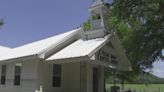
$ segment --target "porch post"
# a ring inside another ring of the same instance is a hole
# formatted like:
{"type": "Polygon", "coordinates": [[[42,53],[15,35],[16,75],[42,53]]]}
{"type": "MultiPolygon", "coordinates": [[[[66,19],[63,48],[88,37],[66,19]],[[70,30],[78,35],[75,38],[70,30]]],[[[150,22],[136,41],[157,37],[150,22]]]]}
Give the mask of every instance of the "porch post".
{"type": "Polygon", "coordinates": [[[105,83],[104,78],[104,67],[102,66],[101,65],[99,69],[100,69],[99,75],[100,73],[99,78],[99,92],[104,92],[104,81],[105,83]]]}
{"type": "Polygon", "coordinates": [[[80,92],[87,92],[87,62],[85,61],[81,61],[80,64],[80,92]]]}

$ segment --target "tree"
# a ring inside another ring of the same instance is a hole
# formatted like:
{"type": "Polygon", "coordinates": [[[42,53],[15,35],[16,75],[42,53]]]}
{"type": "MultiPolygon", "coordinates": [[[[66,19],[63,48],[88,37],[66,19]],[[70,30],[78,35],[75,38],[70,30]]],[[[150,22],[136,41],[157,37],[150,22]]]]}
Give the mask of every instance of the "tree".
{"type": "Polygon", "coordinates": [[[162,49],[164,49],[164,1],[162,0],[113,0],[112,5],[111,3],[112,9],[112,17],[109,18],[109,25],[110,26],[111,30],[113,30],[117,32],[126,50],[128,56],[133,65],[133,68],[138,67],[136,68],[144,69],[152,67],[152,63],[158,59],[162,59],[163,58],[162,53],[162,49]],[[110,24],[115,23],[114,25],[111,25],[110,24]]]}
{"type": "Polygon", "coordinates": [[[133,69],[133,71],[124,73],[117,71],[117,77],[123,81],[125,80],[130,81],[134,81],[132,80],[128,80],[130,79],[134,77],[138,78],[137,77],[136,75],[141,75],[139,74],[144,73],[142,71],[148,68],[152,68],[152,63],[157,60],[159,59],[163,59],[164,56],[162,54],[162,49],[164,49],[164,1],[162,0],[113,0],[113,1],[110,6],[111,6],[112,14],[108,16],[108,21],[109,31],[113,31],[117,33],[119,36],[122,43],[131,62],[133,69]]]}
{"type": "Polygon", "coordinates": [[[0,28],[3,24],[3,21],[1,19],[0,22],[0,28]]]}
{"type": "Polygon", "coordinates": [[[118,77],[124,80],[124,79],[128,79],[130,75],[131,76],[134,77],[135,75],[140,73],[144,70],[148,68],[152,68],[152,63],[157,60],[159,59],[163,59],[164,57],[162,54],[162,50],[164,49],[164,0],[113,0],[112,2],[109,0],[112,3],[108,4],[107,5],[111,6],[112,14],[107,16],[107,20],[108,20],[107,24],[109,29],[109,31],[113,32],[113,31],[117,33],[118,34],[123,45],[126,50],[127,55],[129,58],[131,62],[133,68],[133,72],[128,72],[128,77],[126,72],[125,76],[123,72],[123,74],[119,73],[118,77]]]}

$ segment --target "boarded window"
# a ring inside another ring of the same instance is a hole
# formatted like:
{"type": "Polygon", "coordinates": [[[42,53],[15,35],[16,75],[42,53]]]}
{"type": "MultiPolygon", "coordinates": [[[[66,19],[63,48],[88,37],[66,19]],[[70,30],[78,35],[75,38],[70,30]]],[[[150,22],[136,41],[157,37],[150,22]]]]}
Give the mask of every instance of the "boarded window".
{"type": "Polygon", "coordinates": [[[1,71],[2,69],[1,74],[1,84],[4,85],[6,81],[6,65],[2,65],[1,71]]]}
{"type": "Polygon", "coordinates": [[[14,81],[14,85],[20,85],[21,74],[22,64],[23,63],[16,63],[15,66],[15,70],[14,81]]]}
{"type": "Polygon", "coordinates": [[[55,64],[53,64],[53,87],[61,87],[61,65],[55,64]]]}

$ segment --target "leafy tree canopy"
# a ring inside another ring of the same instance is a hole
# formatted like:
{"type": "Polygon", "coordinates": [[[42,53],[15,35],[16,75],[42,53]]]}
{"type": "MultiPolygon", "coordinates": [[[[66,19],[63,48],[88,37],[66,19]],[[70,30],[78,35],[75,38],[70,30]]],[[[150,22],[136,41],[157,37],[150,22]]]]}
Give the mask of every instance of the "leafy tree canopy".
{"type": "Polygon", "coordinates": [[[162,59],[163,58],[162,53],[162,49],[164,49],[164,0],[113,0],[112,5],[111,3],[112,9],[112,15],[108,18],[109,22],[110,30],[113,30],[117,32],[126,50],[130,60],[132,62],[133,68],[134,69],[144,69],[152,67],[152,63],[158,59],[162,59]]]}
{"type": "Polygon", "coordinates": [[[0,22],[0,28],[3,24],[3,21],[1,19],[0,22]]]}
{"type": "MultiPolygon", "coordinates": [[[[105,4],[109,6],[110,6],[112,13],[107,16],[106,16],[108,21],[107,23],[109,30],[109,31],[116,32],[119,36],[122,43],[131,62],[133,68],[133,72],[127,72],[121,73],[123,72],[117,72],[119,78],[125,79],[129,80],[129,76],[132,76],[137,74],[148,68],[152,68],[152,63],[157,60],[162,59],[164,59],[164,57],[162,54],[162,50],[164,50],[164,0],[113,0],[109,0],[111,4],[105,4]]],[[[90,27],[88,20],[85,24],[84,28],[89,29],[90,27]]],[[[107,69],[106,71],[106,76],[110,75],[110,71],[109,73],[107,69]]]]}

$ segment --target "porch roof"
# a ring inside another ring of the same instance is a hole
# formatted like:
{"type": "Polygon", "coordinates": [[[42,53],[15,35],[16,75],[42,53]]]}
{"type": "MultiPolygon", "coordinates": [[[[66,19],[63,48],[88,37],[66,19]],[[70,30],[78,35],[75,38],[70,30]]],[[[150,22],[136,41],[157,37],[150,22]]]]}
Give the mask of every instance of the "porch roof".
{"type": "Polygon", "coordinates": [[[99,38],[88,40],[84,40],[80,39],[69,45],[56,53],[50,57],[46,59],[48,61],[57,60],[64,59],[73,58],[82,57],[86,57],[84,56],[90,57],[98,50],[103,46],[109,41],[109,38],[113,35],[107,35],[107,36],[103,38],[99,38]]]}

